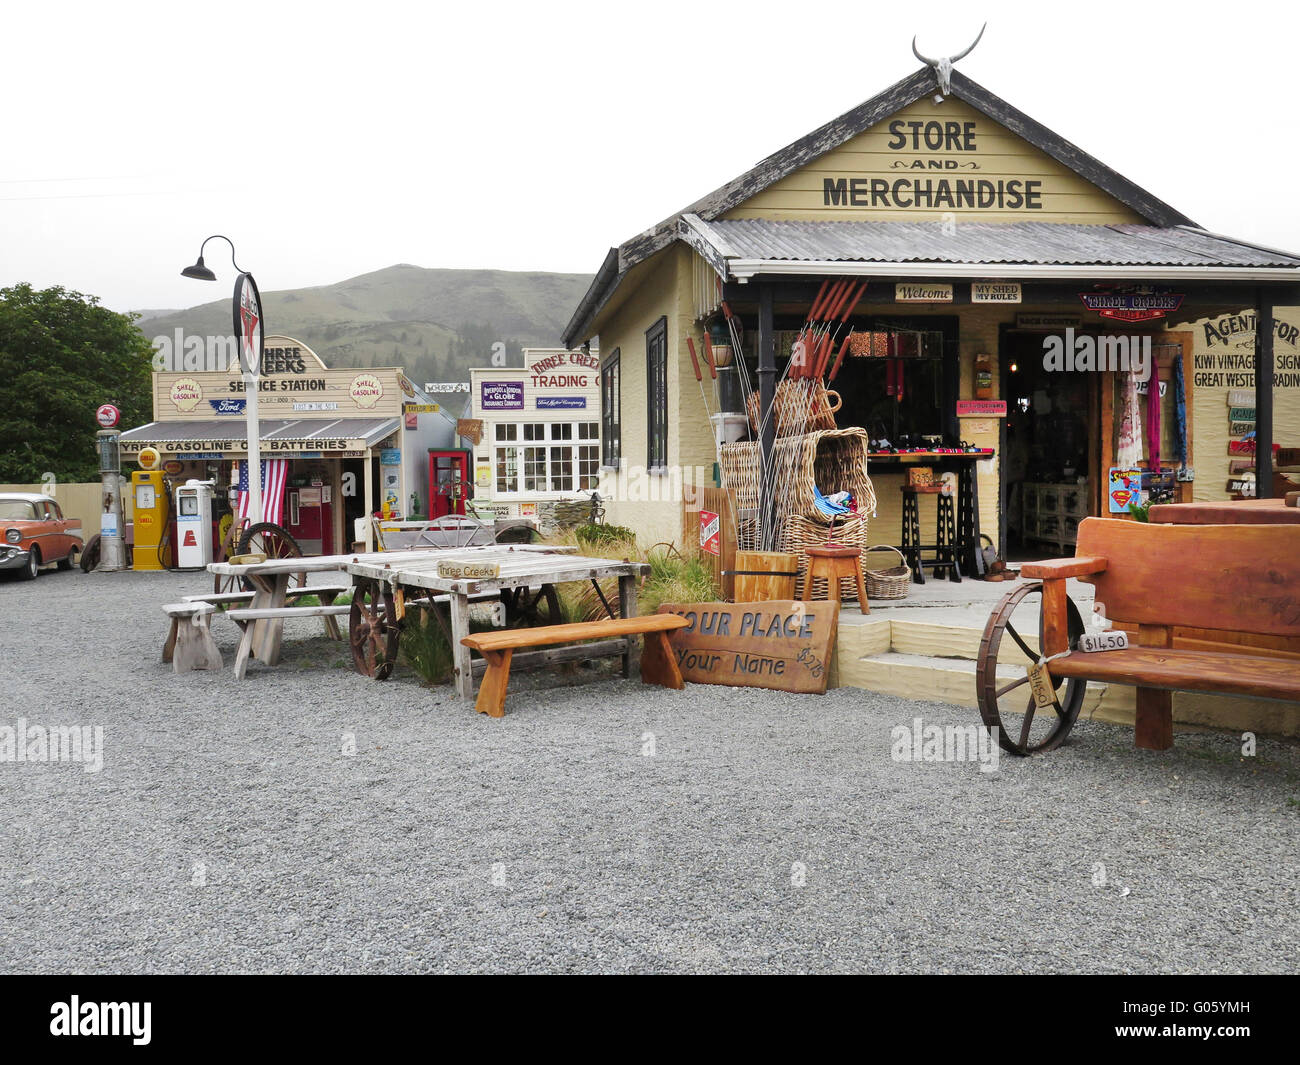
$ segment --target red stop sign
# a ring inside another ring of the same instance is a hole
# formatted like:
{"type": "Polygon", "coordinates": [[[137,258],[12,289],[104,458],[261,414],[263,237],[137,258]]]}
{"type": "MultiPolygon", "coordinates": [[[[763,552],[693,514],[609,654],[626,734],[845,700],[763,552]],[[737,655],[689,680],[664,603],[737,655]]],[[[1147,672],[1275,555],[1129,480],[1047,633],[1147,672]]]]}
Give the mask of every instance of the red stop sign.
{"type": "Polygon", "coordinates": [[[96,415],[97,421],[100,426],[105,429],[114,427],[118,424],[120,417],[120,410],[111,404],[103,404],[97,408],[96,415]]]}

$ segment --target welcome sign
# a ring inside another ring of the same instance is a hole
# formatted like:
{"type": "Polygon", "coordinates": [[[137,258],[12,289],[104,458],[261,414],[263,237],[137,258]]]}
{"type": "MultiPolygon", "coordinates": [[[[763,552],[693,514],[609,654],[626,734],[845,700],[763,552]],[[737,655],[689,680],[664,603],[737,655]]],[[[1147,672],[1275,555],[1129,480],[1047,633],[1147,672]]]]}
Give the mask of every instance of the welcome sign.
{"type": "Polygon", "coordinates": [[[726,603],[664,604],[658,613],[673,613],[688,619],[688,626],[667,634],[683,679],[695,683],[764,688],[791,692],[824,694],[838,625],[838,605],[831,602],[770,601],[755,603],[726,603]]]}

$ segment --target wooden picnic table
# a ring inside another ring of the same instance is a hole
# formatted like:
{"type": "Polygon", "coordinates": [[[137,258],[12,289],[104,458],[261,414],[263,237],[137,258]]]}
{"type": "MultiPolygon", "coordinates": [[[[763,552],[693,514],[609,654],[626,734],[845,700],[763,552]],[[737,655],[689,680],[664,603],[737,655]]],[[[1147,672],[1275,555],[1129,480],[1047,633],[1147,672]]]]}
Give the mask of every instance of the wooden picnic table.
{"type": "MultiPolygon", "coordinates": [[[[371,557],[351,562],[345,567],[354,579],[354,603],[382,589],[385,605],[383,615],[391,625],[400,620],[404,600],[441,594],[448,597],[455,686],[460,697],[473,699],[475,662],[462,640],[469,635],[469,598],[497,592],[515,617],[525,613],[547,595],[555,613],[555,584],[616,578],[619,582],[619,612],[622,617],[636,616],[637,580],[649,572],[647,564],[576,555],[542,545],[500,545],[488,548],[423,552],[418,558],[371,557]],[[458,563],[496,565],[497,576],[473,578],[441,576],[439,566],[458,563]]],[[[630,643],[625,641],[622,650],[624,676],[630,676],[636,665],[630,643]]],[[[365,634],[351,633],[353,642],[365,634]]]]}
{"type": "MultiPolygon", "coordinates": [[[[279,662],[284,620],[289,617],[303,616],[302,608],[286,606],[290,578],[298,574],[342,572],[352,563],[383,561],[389,564],[428,559],[443,552],[426,549],[408,551],[359,553],[268,559],[262,562],[239,564],[225,562],[208,564],[211,573],[246,578],[253,587],[254,593],[248,610],[261,612],[259,617],[245,626],[234,668],[236,679],[245,678],[249,657],[255,657],[265,665],[275,665],[279,662]]],[[[326,629],[330,636],[340,638],[334,617],[326,617],[326,629]]],[[[488,548],[468,548],[461,551],[475,553],[488,548]]]]}
{"type": "Polygon", "coordinates": [[[1283,498],[1224,500],[1226,501],[1159,504],[1150,507],[1148,514],[1150,522],[1161,524],[1187,524],[1200,525],[1223,524],[1300,524],[1300,508],[1286,506],[1283,498]]]}

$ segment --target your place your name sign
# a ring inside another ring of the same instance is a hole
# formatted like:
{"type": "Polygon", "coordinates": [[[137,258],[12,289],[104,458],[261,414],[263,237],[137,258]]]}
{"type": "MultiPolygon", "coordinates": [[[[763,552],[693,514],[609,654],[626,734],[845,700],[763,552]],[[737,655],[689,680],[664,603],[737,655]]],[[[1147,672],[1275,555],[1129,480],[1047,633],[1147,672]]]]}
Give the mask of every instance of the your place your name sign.
{"type": "Polygon", "coordinates": [[[658,613],[674,613],[686,618],[691,624],[667,634],[684,680],[696,683],[757,687],[800,693],[825,693],[838,621],[838,605],[828,602],[773,601],[753,603],[724,603],[664,604],[658,613]]]}

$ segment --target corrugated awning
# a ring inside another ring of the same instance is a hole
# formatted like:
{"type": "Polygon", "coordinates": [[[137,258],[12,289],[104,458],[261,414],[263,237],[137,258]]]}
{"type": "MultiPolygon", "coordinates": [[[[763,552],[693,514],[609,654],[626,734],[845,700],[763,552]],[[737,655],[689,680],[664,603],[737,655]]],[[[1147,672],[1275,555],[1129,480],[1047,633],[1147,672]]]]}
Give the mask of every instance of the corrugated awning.
{"type": "Polygon", "coordinates": [[[1134,224],[1080,225],[1038,223],[807,221],[752,219],[705,222],[696,215],[683,218],[684,232],[693,244],[703,244],[714,266],[741,280],[759,273],[806,272],[809,264],[832,271],[839,265],[862,264],[849,272],[910,276],[986,276],[1146,278],[1157,277],[1300,281],[1300,256],[1246,243],[1186,226],[1160,227],[1134,224]]]}

